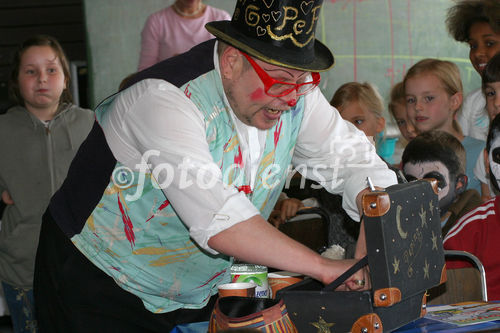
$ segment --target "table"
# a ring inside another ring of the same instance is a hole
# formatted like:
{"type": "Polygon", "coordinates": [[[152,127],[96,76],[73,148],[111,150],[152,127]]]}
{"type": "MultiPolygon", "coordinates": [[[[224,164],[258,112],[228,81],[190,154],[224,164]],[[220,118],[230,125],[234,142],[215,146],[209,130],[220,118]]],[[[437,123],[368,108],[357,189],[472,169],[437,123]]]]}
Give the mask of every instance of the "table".
{"type": "MultiPolygon", "coordinates": [[[[439,306],[430,306],[428,314],[424,317],[416,320],[392,332],[395,333],[419,333],[442,332],[456,333],[467,332],[500,332],[500,319],[498,319],[500,308],[500,302],[495,301],[490,303],[472,302],[439,306]],[[471,325],[461,326],[454,324],[454,322],[470,322],[471,319],[477,321],[483,318],[492,318],[492,316],[498,320],[483,322],[471,325]],[[446,318],[447,322],[435,320],[437,318],[446,318]],[[434,318],[430,313],[434,311],[434,318]]],[[[206,333],[208,328],[208,321],[202,322],[179,325],[173,329],[170,333],[206,333]]]]}
{"type": "Polygon", "coordinates": [[[398,333],[413,333],[442,332],[446,333],[473,332],[500,332],[500,321],[494,321],[465,326],[459,326],[437,321],[429,319],[424,317],[419,319],[404,326],[394,331],[398,333]]]}
{"type": "MultiPolygon", "coordinates": [[[[462,327],[433,320],[424,317],[408,324],[392,332],[395,333],[422,333],[435,332],[450,333],[473,332],[500,332],[500,321],[495,321],[466,326],[462,326],[462,327]]],[[[176,326],[170,333],[206,333],[208,328],[208,321],[204,322],[185,324],[176,326]]]]}

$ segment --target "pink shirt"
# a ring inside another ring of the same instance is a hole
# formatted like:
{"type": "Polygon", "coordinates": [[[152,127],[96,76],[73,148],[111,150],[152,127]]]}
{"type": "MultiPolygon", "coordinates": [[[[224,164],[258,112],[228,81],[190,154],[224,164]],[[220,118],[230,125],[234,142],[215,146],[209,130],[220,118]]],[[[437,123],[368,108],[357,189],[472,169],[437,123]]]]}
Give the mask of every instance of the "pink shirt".
{"type": "Polygon", "coordinates": [[[205,24],[212,21],[227,20],[231,20],[231,16],[226,11],[212,7],[207,5],[203,16],[194,19],[184,18],[175,13],[174,9],[170,6],[150,15],[147,20],[141,34],[141,50],[138,71],[149,67],[165,59],[184,52],[196,45],[209,39],[214,38],[205,28],[205,24]]]}

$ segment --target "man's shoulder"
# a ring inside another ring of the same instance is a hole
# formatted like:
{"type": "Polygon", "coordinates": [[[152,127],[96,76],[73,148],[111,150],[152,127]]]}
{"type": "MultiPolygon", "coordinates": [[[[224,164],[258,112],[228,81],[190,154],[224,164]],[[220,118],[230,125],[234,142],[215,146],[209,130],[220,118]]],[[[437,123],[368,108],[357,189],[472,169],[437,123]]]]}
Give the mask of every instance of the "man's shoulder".
{"type": "Polygon", "coordinates": [[[195,78],[213,69],[214,69],[213,53],[215,44],[215,38],[211,40],[198,44],[185,53],[169,58],[158,63],[135,74],[127,80],[122,89],[124,89],[142,80],[150,78],[162,79],[171,83],[178,87],[195,78]]]}

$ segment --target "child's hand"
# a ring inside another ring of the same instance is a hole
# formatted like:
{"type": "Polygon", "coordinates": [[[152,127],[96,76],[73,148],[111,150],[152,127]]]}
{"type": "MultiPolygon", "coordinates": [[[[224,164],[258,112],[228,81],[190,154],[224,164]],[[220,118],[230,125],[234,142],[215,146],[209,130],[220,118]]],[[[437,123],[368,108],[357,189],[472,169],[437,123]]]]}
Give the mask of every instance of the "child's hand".
{"type": "Polygon", "coordinates": [[[305,206],[304,205],[300,200],[294,198],[290,198],[284,200],[281,205],[281,212],[280,217],[283,222],[283,224],[286,220],[296,216],[298,210],[305,206]]]}
{"type": "Polygon", "coordinates": [[[277,228],[283,223],[285,222],[283,220],[282,222],[280,216],[281,212],[280,210],[274,209],[271,213],[269,218],[268,221],[277,228]]]}
{"type": "Polygon", "coordinates": [[[7,190],[4,190],[2,193],[1,197],[3,202],[7,205],[11,205],[15,203],[14,202],[11,197],[7,190]]]}
{"type": "Polygon", "coordinates": [[[281,201],[276,205],[269,218],[269,222],[278,228],[280,225],[285,223],[287,219],[294,217],[297,213],[297,211],[301,209],[305,205],[300,200],[292,198],[288,198],[281,201]]]}

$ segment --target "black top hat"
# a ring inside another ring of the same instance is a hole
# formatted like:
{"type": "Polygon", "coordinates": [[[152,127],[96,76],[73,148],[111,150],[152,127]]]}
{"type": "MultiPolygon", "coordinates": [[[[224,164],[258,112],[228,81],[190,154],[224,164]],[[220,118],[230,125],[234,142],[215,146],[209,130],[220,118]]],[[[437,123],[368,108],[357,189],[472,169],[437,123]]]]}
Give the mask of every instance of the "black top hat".
{"type": "Polygon", "coordinates": [[[206,24],[206,29],[219,39],[263,61],[280,66],[306,71],[325,71],[334,65],[334,57],[329,48],[315,38],[315,30],[323,0],[237,0],[236,7],[231,21],[215,21],[206,24]]]}

